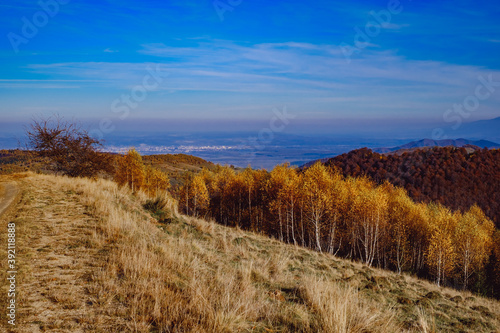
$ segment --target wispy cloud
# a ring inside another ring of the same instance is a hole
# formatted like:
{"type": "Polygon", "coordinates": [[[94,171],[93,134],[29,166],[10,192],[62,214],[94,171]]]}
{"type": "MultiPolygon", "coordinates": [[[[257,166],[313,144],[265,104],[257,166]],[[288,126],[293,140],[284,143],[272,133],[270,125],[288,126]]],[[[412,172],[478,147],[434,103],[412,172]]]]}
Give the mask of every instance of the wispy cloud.
{"type": "MultiPolygon", "coordinates": [[[[493,73],[500,78],[500,73],[476,66],[457,65],[436,61],[420,61],[407,59],[391,51],[366,50],[348,65],[336,45],[317,44],[300,42],[264,43],[255,44],[203,39],[181,47],[169,46],[161,43],[145,44],[137,52],[143,56],[154,57],[158,61],[141,63],[78,62],[28,65],[28,69],[34,73],[71,80],[82,80],[85,85],[130,89],[139,84],[147,73],[146,67],[154,68],[158,65],[168,74],[168,78],[157,90],[167,92],[204,92],[218,94],[238,94],[242,96],[254,94],[260,98],[285,99],[304,108],[308,105],[322,109],[347,110],[401,110],[405,112],[424,110],[442,110],[452,103],[460,101],[476,83],[478,76],[493,73]]],[[[29,85],[43,85],[47,88],[52,86],[46,82],[33,82],[29,85]]],[[[221,106],[212,105],[215,110],[221,106]]],[[[59,88],[57,83],[52,88],[59,88]]]]}
{"type": "Polygon", "coordinates": [[[20,79],[0,79],[0,88],[9,89],[76,89],[80,88],[79,83],[85,82],[85,80],[42,80],[20,79]]]}

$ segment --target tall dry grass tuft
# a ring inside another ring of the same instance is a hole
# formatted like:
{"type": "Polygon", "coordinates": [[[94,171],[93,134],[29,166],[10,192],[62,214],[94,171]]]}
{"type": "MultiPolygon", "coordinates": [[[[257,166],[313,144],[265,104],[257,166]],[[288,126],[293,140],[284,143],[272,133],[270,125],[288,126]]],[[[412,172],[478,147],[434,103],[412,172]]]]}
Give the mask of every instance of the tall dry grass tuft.
{"type": "Polygon", "coordinates": [[[305,299],[318,316],[322,331],[335,333],[378,332],[395,332],[401,329],[394,324],[394,313],[389,311],[383,311],[374,304],[368,304],[360,296],[357,290],[347,286],[342,288],[339,284],[321,278],[313,277],[306,277],[303,282],[301,289],[304,294],[305,299]]]}
{"type": "Polygon", "coordinates": [[[420,307],[417,308],[418,324],[420,329],[422,333],[433,333],[437,332],[436,325],[434,317],[433,317],[426,313],[426,311],[420,307]]]}

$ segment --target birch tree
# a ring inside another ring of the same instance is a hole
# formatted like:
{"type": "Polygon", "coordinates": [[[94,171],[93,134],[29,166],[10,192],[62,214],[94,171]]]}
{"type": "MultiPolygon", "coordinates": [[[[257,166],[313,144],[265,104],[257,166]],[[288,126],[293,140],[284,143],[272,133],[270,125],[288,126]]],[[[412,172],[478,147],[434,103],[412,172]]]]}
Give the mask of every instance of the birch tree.
{"type": "Polygon", "coordinates": [[[325,166],[322,163],[318,162],[304,172],[302,188],[303,194],[305,198],[304,202],[307,219],[312,230],[316,250],[322,252],[322,232],[324,221],[328,211],[332,204],[332,197],[327,191],[332,185],[332,180],[325,166]]]}
{"type": "Polygon", "coordinates": [[[484,268],[485,263],[489,256],[492,246],[492,240],[494,229],[494,224],[487,218],[479,207],[474,204],[458,221],[455,234],[455,246],[457,258],[456,262],[462,279],[462,286],[465,290],[469,284],[469,280],[474,273],[484,268]]]}
{"type": "Polygon", "coordinates": [[[452,272],[455,264],[455,250],[453,244],[452,238],[456,223],[457,216],[452,213],[449,209],[439,205],[432,205],[428,208],[431,215],[431,233],[429,245],[427,252],[427,263],[432,273],[435,277],[437,285],[441,285],[452,272]]]}

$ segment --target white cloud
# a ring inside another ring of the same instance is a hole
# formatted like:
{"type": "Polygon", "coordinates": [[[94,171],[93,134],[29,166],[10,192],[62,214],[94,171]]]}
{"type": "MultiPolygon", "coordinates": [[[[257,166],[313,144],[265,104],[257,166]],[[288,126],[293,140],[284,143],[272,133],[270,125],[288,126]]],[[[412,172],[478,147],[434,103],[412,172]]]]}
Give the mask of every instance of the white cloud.
{"type": "MultiPolygon", "coordinates": [[[[128,89],[140,84],[147,73],[146,66],[155,68],[158,63],[168,76],[157,89],[162,92],[207,92],[225,99],[252,94],[259,100],[283,100],[306,109],[314,105],[322,110],[327,109],[360,110],[374,110],[379,111],[400,109],[406,112],[442,112],[453,103],[459,103],[469,94],[474,92],[478,76],[486,76],[493,73],[496,78],[500,78],[500,73],[480,67],[451,64],[442,62],[409,60],[390,51],[377,51],[365,49],[348,64],[338,46],[291,42],[255,44],[239,44],[223,41],[208,41],[203,39],[190,46],[176,47],[160,44],[145,44],[138,53],[156,57],[158,61],[149,63],[117,63],[95,62],[40,64],[29,65],[28,70],[41,74],[74,80],[83,80],[88,85],[128,89]]],[[[493,96],[490,102],[499,98],[493,96]]],[[[243,104],[248,101],[240,99],[243,104]]],[[[204,97],[196,97],[199,101],[204,97]]]]}

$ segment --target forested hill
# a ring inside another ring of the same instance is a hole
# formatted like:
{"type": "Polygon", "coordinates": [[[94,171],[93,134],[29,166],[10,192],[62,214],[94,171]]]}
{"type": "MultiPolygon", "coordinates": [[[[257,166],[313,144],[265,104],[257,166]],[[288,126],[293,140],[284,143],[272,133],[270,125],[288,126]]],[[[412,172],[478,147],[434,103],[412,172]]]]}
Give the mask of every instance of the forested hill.
{"type": "Polygon", "coordinates": [[[464,148],[446,147],[442,148],[430,148],[408,152],[401,154],[386,155],[375,153],[365,147],[330,159],[324,163],[328,166],[335,166],[346,176],[356,177],[365,175],[382,184],[386,179],[393,184],[405,188],[414,200],[424,202],[434,201],[439,202],[451,208],[465,210],[476,203],[482,208],[486,215],[494,221],[497,227],[500,227],[500,150],[496,149],[492,150],[484,149],[470,153],[464,148]]]}

